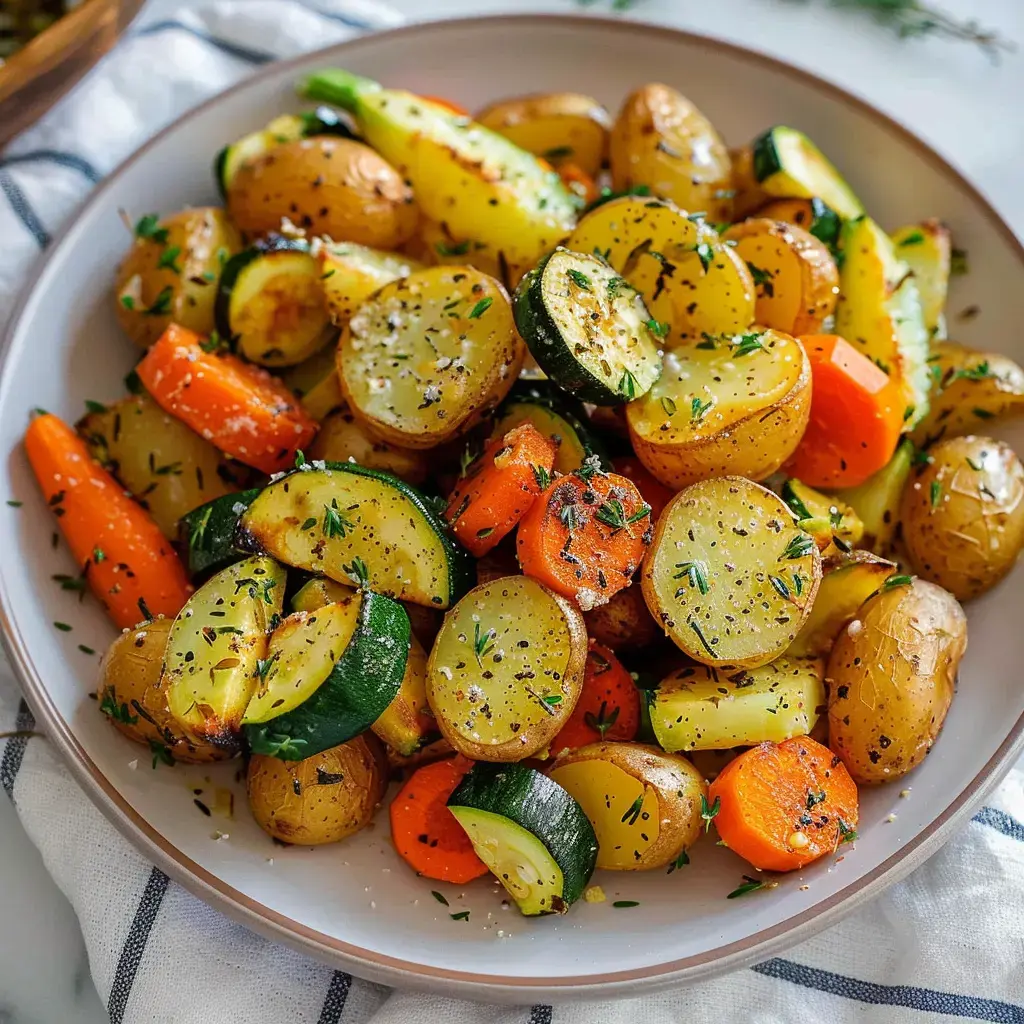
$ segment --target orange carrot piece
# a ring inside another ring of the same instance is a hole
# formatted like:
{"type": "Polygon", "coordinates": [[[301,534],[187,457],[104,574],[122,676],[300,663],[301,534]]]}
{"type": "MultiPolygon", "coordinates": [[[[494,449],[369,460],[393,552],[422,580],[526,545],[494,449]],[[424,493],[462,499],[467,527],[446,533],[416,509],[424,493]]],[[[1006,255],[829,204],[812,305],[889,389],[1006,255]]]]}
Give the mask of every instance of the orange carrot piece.
{"type": "Polygon", "coordinates": [[[600,190],[595,179],[588,174],[575,164],[571,163],[560,163],[557,168],[558,173],[564,185],[572,192],[580,197],[588,204],[595,201],[600,195],[600,190]]]}
{"type": "Polygon", "coordinates": [[[422,97],[422,99],[441,107],[457,115],[468,118],[472,118],[470,112],[464,107],[454,102],[442,97],[427,95],[422,97]]]}
{"type": "Polygon", "coordinates": [[[490,444],[471,467],[468,476],[458,481],[450,497],[445,516],[461,544],[476,557],[482,557],[510,533],[550,481],[557,447],[530,423],[523,423],[490,444]]]}
{"type": "Polygon", "coordinates": [[[136,368],[140,381],[158,404],[228,455],[269,475],[292,467],[296,452],[309,444],[319,425],[304,412],[290,391],[268,372],[229,354],[222,355],[204,351],[200,335],[171,323],[136,368]]]}
{"type": "Polygon", "coordinates": [[[524,572],[563,596],[575,600],[584,611],[596,607],[630,584],[653,537],[650,509],[633,483],[627,477],[587,470],[584,477],[577,473],[561,477],[550,485],[521,520],[517,536],[517,556],[524,572]]]}
{"type": "Polygon", "coordinates": [[[662,483],[634,456],[620,456],[612,459],[612,465],[619,475],[626,477],[634,483],[645,501],[651,506],[651,515],[652,523],[656,524],[661,513],[676,492],[662,483]]]}
{"type": "Polygon", "coordinates": [[[640,717],[640,693],[629,673],[610,649],[590,640],[586,659],[584,679],[580,696],[571,716],[552,742],[549,750],[556,756],[566,749],[574,749],[599,741],[629,741],[634,739],[639,729],[640,717]]]}
{"type": "Polygon", "coordinates": [[[34,418],[25,434],[25,448],[34,474],[64,536],[91,589],[118,628],[128,628],[157,615],[175,617],[186,602],[192,589],[176,552],[147,512],[123,491],[122,486],[94,460],[80,437],[56,416],[47,414],[34,418]]]}
{"type": "Polygon", "coordinates": [[[760,870],[783,871],[795,870],[838,848],[839,843],[854,839],[858,820],[858,790],[842,761],[826,747],[807,737],[797,737],[778,744],[764,742],[731,761],[711,784],[708,798],[712,808],[721,802],[714,820],[718,833],[729,848],[760,870]]]}
{"type": "Polygon", "coordinates": [[[487,867],[477,856],[467,835],[445,804],[472,764],[469,760],[456,758],[434,762],[418,769],[403,786],[390,805],[390,815],[392,838],[397,852],[417,873],[428,878],[459,884],[467,883],[487,873],[487,867]]]}
{"type": "Polygon", "coordinates": [[[833,335],[814,335],[800,338],[810,359],[812,371],[812,395],[810,421],[801,442],[785,469],[811,487],[846,487],[858,485],[887,464],[894,452],[903,426],[905,412],[898,383],[841,337],[833,335]]]}

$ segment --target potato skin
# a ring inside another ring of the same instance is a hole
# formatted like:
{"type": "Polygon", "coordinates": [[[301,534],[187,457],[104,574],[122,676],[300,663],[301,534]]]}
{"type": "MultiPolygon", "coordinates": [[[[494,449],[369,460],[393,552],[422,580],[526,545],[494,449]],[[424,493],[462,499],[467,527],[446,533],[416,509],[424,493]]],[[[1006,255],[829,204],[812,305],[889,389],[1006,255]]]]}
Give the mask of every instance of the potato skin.
{"type": "Polygon", "coordinates": [[[161,242],[151,237],[136,237],[116,272],[114,295],[116,315],[122,327],[137,346],[147,348],[155,342],[172,321],[201,334],[209,334],[214,326],[214,303],[217,292],[217,279],[225,261],[241,249],[241,236],[223,210],[215,207],[196,207],[163,217],[156,228],[168,231],[166,240],[161,242]],[[159,304],[167,313],[160,314],[148,313],[165,289],[170,289],[170,299],[159,304]],[[158,267],[161,259],[167,261],[168,266],[158,267]]]}
{"type": "Polygon", "coordinates": [[[583,613],[589,637],[615,651],[644,649],[655,643],[659,634],[659,629],[648,608],[641,587],[635,584],[618,592],[606,603],[583,613]]]}
{"type": "Polygon", "coordinates": [[[347,462],[350,458],[360,465],[391,473],[408,483],[418,485],[423,483],[428,473],[428,461],[423,452],[404,448],[379,440],[370,434],[348,409],[341,409],[327,416],[307,453],[308,459],[347,462]]]}
{"type": "Polygon", "coordinates": [[[248,766],[247,789],[251,809],[257,824],[272,837],[286,843],[304,845],[320,845],[339,841],[359,831],[369,823],[386,790],[389,769],[384,747],[372,733],[363,735],[300,761],[285,761],[262,755],[252,755],[248,766]],[[340,780],[329,777],[342,776],[340,780]]]}
{"type": "Polygon", "coordinates": [[[991,588],[1013,569],[1024,543],[1024,467],[1009,445],[986,437],[964,436],[941,442],[929,450],[930,461],[920,474],[913,474],[903,492],[901,508],[902,537],[913,567],[921,577],[947,589],[960,601],[970,600],[991,588]]]}
{"type": "Polygon", "coordinates": [[[418,214],[411,189],[391,166],[369,146],[350,140],[324,136],[294,141],[276,146],[255,160],[243,164],[231,182],[228,193],[228,208],[235,223],[249,236],[256,237],[280,230],[282,218],[286,217],[312,235],[326,235],[336,242],[349,241],[380,249],[392,250],[410,239],[416,229],[418,214]]]}
{"type": "MultiPolygon", "coordinates": [[[[707,786],[699,771],[684,756],[662,752],[656,747],[638,743],[616,742],[601,742],[588,745],[559,757],[550,771],[569,764],[588,761],[606,761],[657,791],[660,814],[658,838],[644,852],[642,857],[631,864],[629,870],[649,870],[666,867],[699,838],[702,828],[701,797],[707,795],[707,786]]],[[[598,866],[603,866],[599,851],[598,866]]]]}
{"type": "Polygon", "coordinates": [[[723,141],[709,121],[687,98],[670,86],[653,83],[641,87],[626,98],[612,129],[610,141],[610,158],[613,188],[622,191],[641,184],[649,186],[655,196],[672,200],[687,212],[705,212],[709,222],[732,221],[732,172],[730,156],[723,141]]]}
{"type": "Polygon", "coordinates": [[[858,616],[840,635],[832,650],[825,675],[829,685],[829,736],[831,749],[841,758],[857,784],[873,784],[899,779],[921,762],[939,734],[953,695],[958,666],[967,645],[966,619],[959,603],[947,592],[926,580],[914,579],[912,583],[880,591],[863,605],[858,616]]]}
{"type": "Polygon", "coordinates": [[[128,738],[143,744],[163,745],[175,760],[190,763],[202,763],[228,759],[231,752],[184,731],[171,714],[167,705],[166,690],[160,684],[163,656],[172,623],[171,619],[160,618],[121,633],[110,646],[102,661],[97,696],[101,708],[114,706],[124,715],[122,705],[127,705],[127,718],[110,716],[111,723],[128,738]],[[137,702],[145,713],[141,713],[133,702],[137,702]]]}

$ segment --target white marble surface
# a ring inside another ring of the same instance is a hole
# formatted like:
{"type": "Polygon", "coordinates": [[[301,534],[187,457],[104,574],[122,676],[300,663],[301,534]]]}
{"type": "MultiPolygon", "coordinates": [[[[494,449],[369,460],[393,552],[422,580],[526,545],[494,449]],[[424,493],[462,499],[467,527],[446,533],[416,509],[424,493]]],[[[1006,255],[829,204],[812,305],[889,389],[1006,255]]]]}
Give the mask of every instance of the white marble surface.
{"type": "MultiPolygon", "coordinates": [[[[855,92],[914,129],[983,189],[1019,235],[1024,236],[1024,194],[1019,170],[1024,159],[1024,49],[993,65],[970,45],[937,40],[901,41],[862,16],[832,9],[822,0],[716,0],[712,4],[671,0],[643,0],[627,15],[635,19],[691,29],[760,49],[822,75],[855,92]]],[[[48,877],[37,853],[25,837],[7,800],[0,798],[0,1024],[97,1024],[108,1019],[90,981],[85,953],[71,908],[48,877]]],[[[581,11],[575,0],[391,0],[408,18],[446,17],[503,11],[581,11]]],[[[974,17],[1024,46],[1024,4],[1019,0],[942,0],[943,8],[961,17],[974,17]]],[[[182,0],[150,0],[142,18],[165,18],[182,0]]],[[[590,10],[608,14],[613,0],[593,0],[590,10]]]]}

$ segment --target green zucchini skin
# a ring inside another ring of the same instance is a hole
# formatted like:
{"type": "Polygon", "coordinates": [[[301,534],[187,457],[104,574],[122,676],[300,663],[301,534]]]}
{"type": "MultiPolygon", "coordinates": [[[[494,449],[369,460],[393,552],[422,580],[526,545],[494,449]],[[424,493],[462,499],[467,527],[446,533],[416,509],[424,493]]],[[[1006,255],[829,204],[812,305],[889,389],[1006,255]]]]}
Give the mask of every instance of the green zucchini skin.
{"type": "Polygon", "coordinates": [[[185,564],[190,577],[195,578],[221,569],[246,556],[233,543],[241,515],[260,493],[259,487],[241,492],[222,496],[195,508],[179,520],[179,543],[185,555],[185,564]]]}
{"type": "Polygon", "coordinates": [[[243,725],[242,730],[251,751],[285,760],[300,760],[346,742],[368,729],[387,708],[399,691],[406,666],[411,628],[407,612],[399,603],[384,596],[363,590],[357,628],[326,679],[300,706],[280,716],[261,723],[243,725]]]}
{"type": "Polygon", "coordinates": [[[599,405],[615,405],[640,397],[650,389],[660,373],[661,361],[647,326],[652,321],[642,298],[605,264],[593,257],[558,248],[546,256],[521,281],[516,291],[513,308],[517,328],[539,365],[559,386],[579,400],[599,405]],[[629,382],[625,374],[614,384],[601,380],[578,359],[549,306],[545,291],[549,284],[549,277],[571,260],[588,269],[586,273],[570,267],[565,273],[579,274],[582,280],[592,282],[584,291],[589,292],[607,287],[608,282],[596,280],[596,275],[616,277],[632,294],[639,307],[634,310],[641,323],[636,343],[641,350],[633,355],[629,382]]]}
{"type": "MultiPolygon", "coordinates": [[[[452,537],[445,522],[435,509],[431,500],[409,485],[390,474],[351,463],[317,462],[294,470],[275,480],[263,489],[239,520],[234,539],[235,546],[248,553],[279,550],[279,560],[290,563],[274,538],[284,531],[290,532],[285,539],[290,542],[301,529],[284,522],[290,486],[301,482],[302,473],[330,473],[337,481],[333,488],[342,507],[345,496],[345,480],[352,477],[367,479],[395,491],[411,505],[438,544],[446,564],[442,570],[444,593],[412,595],[397,587],[385,586],[386,580],[370,580],[370,588],[396,598],[439,608],[449,608],[475,585],[475,561],[452,537]]],[[[340,582],[356,586],[356,581],[339,566],[328,565],[312,557],[312,550],[308,559],[293,559],[294,567],[325,575],[340,582]]],[[[367,550],[364,559],[372,568],[375,551],[367,550]]]]}
{"type": "Polygon", "coordinates": [[[808,228],[809,233],[820,240],[834,253],[839,245],[842,228],[842,219],[839,214],[818,197],[810,199],[813,219],[811,224],[808,228]]]}
{"type": "Polygon", "coordinates": [[[544,845],[563,873],[563,902],[567,907],[579,899],[592,875],[596,864],[598,845],[593,827],[575,799],[553,780],[531,768],[515,763],[500,763],[477,762],[454,791],[447,802],[448,807],[468,807],[505,817],[533,835],[544,845]]]}

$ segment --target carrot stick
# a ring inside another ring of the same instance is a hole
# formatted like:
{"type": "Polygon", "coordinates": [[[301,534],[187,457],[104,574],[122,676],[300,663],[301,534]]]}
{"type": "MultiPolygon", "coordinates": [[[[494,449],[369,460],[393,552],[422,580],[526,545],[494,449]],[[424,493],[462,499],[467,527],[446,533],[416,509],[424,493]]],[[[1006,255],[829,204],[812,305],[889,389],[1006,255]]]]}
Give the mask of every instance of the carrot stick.
{"type": "Polygon", "coordinates": [[[585,466],[581,472],[557,478],[536,501],[520,522],[517,538],[517,553],[522,570],[561,595],[575,600],[584,611],[596,607],[630,584],[653,536],[650,509],[633,483],[624,476],[600,473],[585,466]]]}
{"type": "Polygon", "coordinates": [[[640,693],[628,672],[610,649],[590,640],[586,661],[584,679],[580,696],[571,716],[551,744],[551,753],[556,756],[566,749],[574,749],[603,740],[630,741],[636,737],[640,720],[640,693]]]}
{"type": "Polygon", "coordinates": [[[808,737],[798,737],[776,744],[765,742],[741,754],[724,768],[709,789],[710,806],[721,803],[714,821],[720,837],[730,849],[761,870],[786,871],[797,869],[836,849],[840,843],[854,839],[858,816],[858,791],[842,761],[827,748],[808,737]]]}
{"type": "Polygon", "coordinates": [[[905,409],[901,399],[899,385],[869,359],[840,337],[832,335],[814,335],[800,338],[810,359],[812,371],[812,399],[809,425],[786,470],[812,487],[846,487],[858,485],[888,463],[894,451],[902,429],[905,409]]]}
{"type": "Polygon", "coordinates": [[[451,495],[445,515],[459,541],[476,557],[482,557],[510,533],[549,482],[557,447],[530,423],[523,423],[490,444],[471,467],[467,477],[459,480],[451,495]]]}
{"type": "Polygon", "coordinates": [[[92,458],[83,440],[56,416],[45,414],[33,419],[24,437],[27,455],[41,489],[86,580],[117,627],[124,629],[157,615],[176,616],[192,592],[178,555],[148,513],[92,458]]]}
{"type": "Polygon", "coordinates": [[[667,504],[674,496],[676,492],[659,481],[647,469],[635,456],[620,456],[612,459],[612,464],[616,473],[629,479],[634,483],[645,501],[651,506],[651,520],[654,525],[667,504]]]}
{"type": "Polygon", "coordinates": [[[303,410],[289,390],[268,372],[228,354],[222,355],[204,351],[200,335],[171,323],[136,368],[139,378],[156,402],[226,454],[268,474],[292,467],[296,451],[309,444],[319,427],[303,410]]]}
{"type": "Polygon", "coordinates": [[[562,181],[569,190],[580,197],[588,204],[596,200],[600,195],[600,190],[595,179],[588,174],[575,164],[571,163],[560,163],[556,169],[562,181]]]}
{"type": "Polygon", "coordinates": [[[408,780],[391,803],[390,814],[392,837],[397,852],[418,874],[433,879],[460,884],[469,882],[487,873],[487,867],[477,856],[467,835],[445,804],[473,763],[463,758],[457,758],[434,762],[419,768],[408,780]]]}

